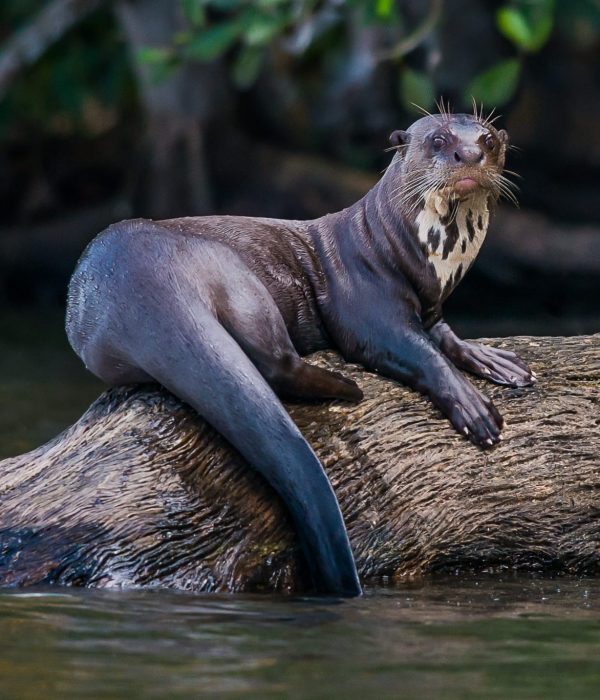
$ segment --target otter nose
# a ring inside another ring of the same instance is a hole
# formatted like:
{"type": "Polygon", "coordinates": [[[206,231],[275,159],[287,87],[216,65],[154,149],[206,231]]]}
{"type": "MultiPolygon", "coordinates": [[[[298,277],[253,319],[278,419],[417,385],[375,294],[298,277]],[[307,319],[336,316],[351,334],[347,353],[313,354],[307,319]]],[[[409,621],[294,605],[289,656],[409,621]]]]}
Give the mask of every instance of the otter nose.
{"type": "Polygon", "coordinates": [[[454,154],[455,161],[458,163],[473,164],[479,163],[483,159],[484,155],[480,147],[473,145],[474,146],[459,145],[454,154]]]}

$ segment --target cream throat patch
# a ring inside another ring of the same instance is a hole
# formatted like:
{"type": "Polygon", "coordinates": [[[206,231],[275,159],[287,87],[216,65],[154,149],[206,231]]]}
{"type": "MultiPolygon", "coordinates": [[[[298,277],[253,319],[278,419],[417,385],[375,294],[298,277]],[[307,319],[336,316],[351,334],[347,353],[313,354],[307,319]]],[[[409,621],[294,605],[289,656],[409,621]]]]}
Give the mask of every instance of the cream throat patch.
{"type": "Polygon", "coordinates": [[[463,201],[450,202],[437,192],[427,197],[423,208],[416,217],[418,239],[429,261],[433,265],[443,293],[448,293],[460,280],[472,264],[480,249],[486,235],[489,221],[488,194],[480,193],[463,201]]]}

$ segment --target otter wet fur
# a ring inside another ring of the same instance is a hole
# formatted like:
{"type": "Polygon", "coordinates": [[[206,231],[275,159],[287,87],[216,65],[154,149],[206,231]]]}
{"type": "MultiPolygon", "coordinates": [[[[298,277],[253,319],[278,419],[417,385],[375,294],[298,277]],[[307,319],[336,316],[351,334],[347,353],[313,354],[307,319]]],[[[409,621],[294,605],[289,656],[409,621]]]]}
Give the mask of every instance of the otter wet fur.
{"type": "Polygon", "coordinates": [[[196,409],[279,492],[291,515],[317,591],[356,596],[361,590],[345,526],[334,492],[317,457],[287,413],[278,397],[306,400],[337,399],[360,401],[363,393],[353,380],[304,362],[301,356],[325,348],[336,348],[344,358],[407,385],[427,396],[461,434],[484,449],[500,440],[504,420],[488,397],[477,391],[459,369],[507,386],[530,386],[535,377],[524,362],[511,353],[458,339],[442,318],[442,304],[470,267],[485,237],[490,214],[500,195],[511,196],[510,183],[503,174],[508,136],[480,114],[451,114],[445,111],[418,119],[407,131],[395,131],[390,138],[396,154],[381,180],[358,202],[344,210],[309,222],[222,216],[180,218],[165,221],[133,220],[114,224],[89,243],[70,282],[66,329],[72,346],[90,370],[110,385],[156,381],[196,409]]]}

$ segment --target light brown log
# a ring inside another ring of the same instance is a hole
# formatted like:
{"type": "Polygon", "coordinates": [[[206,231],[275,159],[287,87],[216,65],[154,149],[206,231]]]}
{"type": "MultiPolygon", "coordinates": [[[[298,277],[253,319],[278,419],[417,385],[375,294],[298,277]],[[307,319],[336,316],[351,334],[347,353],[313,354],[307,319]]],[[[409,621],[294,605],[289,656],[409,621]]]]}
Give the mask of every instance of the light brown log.
{"type": "MultiPolygon", "coordinates": [[[[311,361],[343,371],[358,381],[366,395],[358,406],[339,402],[291,406],[289,410],[323,462],[341,504],[362,579],[422,577],[441,571],[517,570],[523,572],[600,574],[600,335],[569,338],[514,338],[490,341],[493,345],[514,349],[534,367],[540,379],[536,387],[516,390],[480,384],[508,419],[504,441],[486,453],[463,440],[425,399],[393,382],[345,364],[333,353],[314,355],[311,361]]],[[[0,583],[19,585],[50,583],[102,586],[159,586],[197,590],[303,590],[305,569],[284,509],[270,488],[193,411],[159,388],[120,388],[103,394],[76,424],[51,442],[30,453],[0,462],[0,583]]]]}

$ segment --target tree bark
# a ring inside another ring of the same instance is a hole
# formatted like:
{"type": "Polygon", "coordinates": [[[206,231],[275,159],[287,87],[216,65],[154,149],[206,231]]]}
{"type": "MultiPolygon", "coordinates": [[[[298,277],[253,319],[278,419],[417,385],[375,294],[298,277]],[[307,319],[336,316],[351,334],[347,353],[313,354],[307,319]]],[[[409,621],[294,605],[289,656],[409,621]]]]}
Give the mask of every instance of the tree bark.
{"type": "MultiPolygon", "coordinates": [[[[291,414],[315,449],[329,475],[341,505],[362,580],[403,579],[443,572],[515,569],[524,572],[599,574],[600,568],[600,335],[567,338],[523,337],[489,341],[494,345],[514,349],[535,368],[540,381],[529,390],[484,386],[508,421],[503,443],[486,453],[463,440],[425,399],[391,381],[342,362],[333,352],[314,355],[310,361],[345,372],[360,383],[366,398],[357,406],[339,402],[288,406],[291,414]]],[[[304,569],[286,513],[275,494],[198,415],[163,390],[148,386],[118,388],[104,393],[76,424],[47,444],[30,453],[0,462],[0,583],[5,585],[54,584],[97,586],[158,586],[199,591],[304,591],[304,569]]]]}
{"type": "Polygon", "coordinates": [[[217,117],[223,122],[228,118],[229,87],[228,78],[221,61],[215,60],[209,64],[191,61],[184,61],[159,81],[154,77],[151,67],[139,61],[136,55],[141,49],[170,47],[176,34],[188,29],[178,2],[171,0],[118,0],[115,4],[115,12],[126,37],[138,83],[146,125],[145,157],[139,177],[138,212],[154,218],[206,214],[214,209],[211,181],[206,152],[206,129],[217,117]]]}

